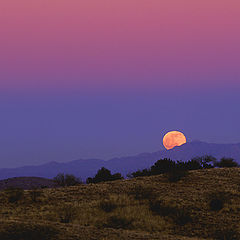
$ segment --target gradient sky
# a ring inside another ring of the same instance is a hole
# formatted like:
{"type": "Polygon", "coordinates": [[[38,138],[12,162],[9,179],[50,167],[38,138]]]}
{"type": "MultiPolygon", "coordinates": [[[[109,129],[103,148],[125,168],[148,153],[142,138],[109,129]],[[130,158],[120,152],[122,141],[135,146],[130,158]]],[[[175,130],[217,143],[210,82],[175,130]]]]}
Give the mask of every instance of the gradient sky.
{"type": "Polygon", "coordinates": [[[0,167],[12,167],[30,164],[38,164],[50,161],[69,161],[74,159],[95,157],[107,159],[113,157],[162,149],[161,138],[168,130],[179,130],[185,133],[188,140],[197,139],[210,142],[227,143],[240,142],[240,6],[240,0],[123,0],[119,1],[107,0],[20,0],[1,0],[0,7],[0,167]]]}

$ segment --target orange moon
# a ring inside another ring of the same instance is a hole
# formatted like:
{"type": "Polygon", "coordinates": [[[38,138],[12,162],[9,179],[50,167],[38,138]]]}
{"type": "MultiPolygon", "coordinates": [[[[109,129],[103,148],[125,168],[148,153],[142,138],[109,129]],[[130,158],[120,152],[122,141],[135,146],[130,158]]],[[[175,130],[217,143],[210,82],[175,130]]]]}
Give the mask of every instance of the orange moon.
{"type": "Polygon", "coordinates": [[[169,132],[164,136],[163,140],[163,144],[166,149],[169,150],[177,146],[180,146],[186,143],[186,138],[184,134],[178,131],[172,131],[170,132],[169,132]]]}

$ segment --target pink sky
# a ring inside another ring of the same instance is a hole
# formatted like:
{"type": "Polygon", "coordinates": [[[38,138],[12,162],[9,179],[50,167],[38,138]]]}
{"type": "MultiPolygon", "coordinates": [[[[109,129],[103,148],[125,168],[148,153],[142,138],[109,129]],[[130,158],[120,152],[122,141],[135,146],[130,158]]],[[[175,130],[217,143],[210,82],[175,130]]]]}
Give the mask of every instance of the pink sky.
{"type": "Polygon", "coordinates": [[[240,86],[240,70],[239,66],[240,58],[240,0],[203,0],[199,1],[187,0],[123,0],[119,1],[103,0],[0,0],[0,88],[5,90],[36,89],[98,89],[127,88],[153,89],[160,88],[229,87],[240,86]]]}

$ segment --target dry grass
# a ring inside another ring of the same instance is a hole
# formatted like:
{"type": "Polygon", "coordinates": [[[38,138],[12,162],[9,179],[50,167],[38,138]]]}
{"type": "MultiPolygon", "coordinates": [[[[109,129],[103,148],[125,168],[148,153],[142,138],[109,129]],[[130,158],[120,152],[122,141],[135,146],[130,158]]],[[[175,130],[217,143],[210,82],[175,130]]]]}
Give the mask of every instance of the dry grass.
{"type": "Polygon", "coordinates": [[[140,177],[135,179],[85,185],[55,189],[43,189],[41,194],[36,202],[32,201],[30,191],[24,191],[24,196],[18,203],[8,203],[7,192],[0,192],[0,208],[1,224],[0,233],[8,226],[17,226],[21,222],[27,225],[48,226],[58,231],[58,235],[55,239],[65,240],[112,239],[217,239],[218,234],[223,236],[222,229],[224,230],[226,236],[233,236],[232,231],[237,237],[240,230],[240,168],[233,168],[231,169],[213,169],[194,171],[190,171],[188,176],[175,183],[170,183],[166,177],[162,175],[147,177],[140,177]],[[170,214],[154,214],[150,207],[150,201],[160,201],[172,209],[185,209],[191,218],[191,221],[188,221],[184,224],[178,224],[175,219],[182,217],[182,212],[176,211],[176,217],[174,211],[170,214]],[[227,198],[222,209],[218,211],[211,211],[209,204],[209,196],[213,195],[217,192],[223,193],[227,198]],[[107,202],[112,210],[106,212],[100,205],[107,202]],[[62,219],[65,217],[70,218],[65,221],[62,219]]]}

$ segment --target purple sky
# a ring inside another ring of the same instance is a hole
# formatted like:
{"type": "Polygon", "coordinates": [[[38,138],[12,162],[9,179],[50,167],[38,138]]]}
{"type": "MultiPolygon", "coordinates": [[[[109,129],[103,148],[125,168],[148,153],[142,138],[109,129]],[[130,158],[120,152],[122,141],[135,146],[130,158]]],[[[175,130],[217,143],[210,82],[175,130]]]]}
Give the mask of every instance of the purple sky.
{"type": "Polygon", "coordinates": [[[147,151],[157,151],[162,149],[162,137],[168,130],[179,130],[186,134],[187,140],[201,140],[210,142],[225,143],[240,142],[240,112],[239,107],[240,97],[237,90],[225,91],[193,91],[177,92],[170,89],[163,91],[159,90],[148,92],[127,91],[123,92],[91,92],[86,93],[76,92],[55,93],[51,95],[49,92],[42,95],[38,94],[9,93],[0,95],[0,109],[1,113],[0,124],[0,150],[1,167],[12,167],[30,164],[38,164],[50,161],[68,161],[80,158],[99,158],[108,159],[112,157],[139,153],[147,151]]]}
{"type": "Polygon", "coordinates": [[[210,142],[223,143],[240,142],[240,30],[240,0],[204,0],[200,1],[186,0],[123,0],[119,1],[107,0],[71,0],[2,0],[0,4],[0,161],[0,167],[12,167],[30,164],[38,164],[50,161],[68,161],[80,158],[99,158],[108,159],[112,157],[134,154],[162,149],[162,137],[167,131],[178,130],[184,132],[188,140],[197,139],[210,142]]]}

